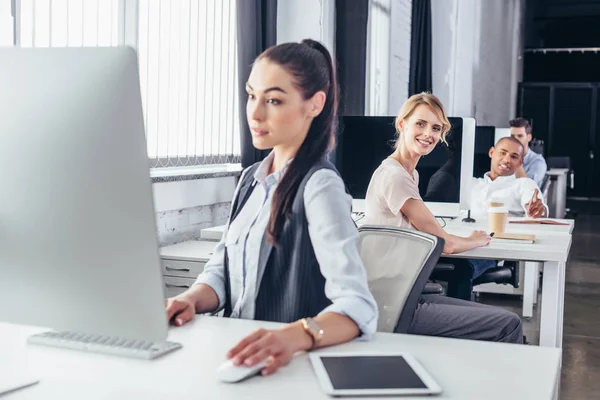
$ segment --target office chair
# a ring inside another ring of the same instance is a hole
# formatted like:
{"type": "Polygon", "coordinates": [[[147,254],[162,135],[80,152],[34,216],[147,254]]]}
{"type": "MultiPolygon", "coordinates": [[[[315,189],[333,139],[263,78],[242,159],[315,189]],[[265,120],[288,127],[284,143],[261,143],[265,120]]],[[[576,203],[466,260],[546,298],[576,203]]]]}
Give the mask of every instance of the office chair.
{"type": "Polygon", "coordinates": [[[533,139],[529,144],[529,148],[534,151],[534,152],[543,156],[545,155],[544,148],[544,141],[539,139],[533,139]]]}
{"type": "Polygon", "coordinates": [[[570,170],[571,168],[571,158],[568,156],[550,156],[546,158],[546,163],[548,168],[565,168],[570,170]]]}
{"type": "Polygon", "coordinates": [[[358,228],[360,237],[359,247],[360,255],[366,269],[369,287],[377,303],[379,311],[379,317],[377,331],[383,332],[406,333],[409,327],[420,297],[432,271],[436,264],[443,249],[444,240],[435,236],[411,229],[381,226],[365,225],[358,228]]]}
{"type": "MultiPolygon", "coordinates": [[[[497,266],[486,271],[472,282],[473,287],[486,283],[509,284],[516,288],[518,288],[520,284],[519,275],[519,263],[512,261],[500,261],[497,266]]],[[[430,278],[435,282],[438,281],[449,281],[455,267],[454,263],[457,259],[445,258],[441,258],[439,263],[433,270],[430,278]]]]}
{"type": "Polygon", "coordinates": [[[489,269],[480,276],[473,280],[473,287],[486,283],[509,284],[516,288],[518,288],[520,284],[519,275],[519,263],[514,261],[503,261],[503,265],[498,265],[497,267],[489,269]]]}
{"type": "MultiPolygon", "coordinates": [[[[554,156],[546,158],[547,167],[548,169],[555,168],[562,168],[570,170],[567,177],[567,185],[568,189],[574,190],[575,180],[575,174],[572,168],[571,158],[567,156],[554,156]]],[[[577,215],[577,211],[566,208],[566,211],[570,218],[575,218],[577,215]]]]}
{"type": "Polygon", "coordinates": [[[545,175],[542,181],[540,188],[545,203],[548,204],[548,199],[550,188],[552,185],[552,180],[549,175],[545,175]]]}
{"type": "MultiPolygon", "coordinates": [[[[447,262],[438,262],[435,266],[430,277],[430,281],[428,281],[423,291],[423,294],[433,294],[444,295],[446,294],[441,284],[437,283],[438,277],[445,276],[455,269],[454,264],[447,262]]],[[[445,279],[438,279],[441,280],[447,280],[445,279]]]]}
{"type": "Polygon", "coordinates": [[[572,168],[571,158],[567,156],[553,156],[546,159],[547,169],[556,168],[561,168],[568,169],[569,173],[567,179],[567,184],[570,189],[574,189],[575,178],[574,171],[572,168]]]}

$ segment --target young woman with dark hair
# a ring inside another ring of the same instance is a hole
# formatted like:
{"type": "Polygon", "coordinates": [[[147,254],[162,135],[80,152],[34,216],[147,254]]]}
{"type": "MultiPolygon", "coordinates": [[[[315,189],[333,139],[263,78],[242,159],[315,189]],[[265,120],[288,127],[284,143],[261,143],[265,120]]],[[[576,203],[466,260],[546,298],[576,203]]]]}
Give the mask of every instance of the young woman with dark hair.
{"type": "Polygon", "coordinates": [[[326,156],[333,147],[337,119],[338,93],[335,70],[330,54],[322,44],[312,40],[305,40],[300,43],[286,43],[269,48],[256,59],[246,86],[248,94],[247,119],[252,132],[253,145],[259,149],[274,149],[267,158],[245,170],[236,189],[227,228],[212,257],[192,288],[167,301],[167,317],[179,326],[191,320],[195,313],[215,312],[222,309],[227,317],[283,322],[288,324],[277,330],[258,330],[240,341],[227,355],[237,365],[244,364],[250,366],[266,360],[268,365],[261,373],[268,374],[289,362],[294,352],[346,342],[358,336],[367,341],[376,330],[378,312],[376,303],[368,289],[366,273],[358,252],[358,233],[351,217],[351,197],[345,193],[343,181],[326,156]]]}

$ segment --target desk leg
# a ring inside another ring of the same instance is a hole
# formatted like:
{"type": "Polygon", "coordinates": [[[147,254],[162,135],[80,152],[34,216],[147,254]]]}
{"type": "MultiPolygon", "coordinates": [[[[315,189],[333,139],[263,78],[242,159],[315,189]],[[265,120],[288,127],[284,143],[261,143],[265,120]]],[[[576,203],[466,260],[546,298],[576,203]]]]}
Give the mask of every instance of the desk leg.
{"type": "Polygon", "coordinates": [[[534,262],[535,268],[534,284],[534,288],[533,305],[537,305],[538,301],[539,283],[540,273],[542,265],[542,263],[536,262],[535,264],[534,262]]]}
{"type": "Polygon", "coordinates": [[[557,213],[555,218],[561,218],[559,219],[565,218],[566,212],[567,183],[567,175],[566,173],[559,176],[557,180],[556,199],[556,207],[557,213]]]}
{"type": "MultiPolygon", "coordinates": [[[[566,263],[559,263],[560,281],[561,283],[559,292],[560,296],[559,307],[559,312],[560,320],[557,326],[557,335],[560,344],[560,348],[562,348],[563,339],[564,317],[565,290],[566,282],[566,263]]],[[[562,364],[562,358],[561,360],[561,366],[562,364]]]]}
{"type": "Polygon", "coordinates": [[[542,290],[542,297],[540,319],[540,346],[549,347],[562,348],[562,332],[564,304],[565,274],[565,262],[544,262],[544,268],[542,290]]]}
{"type": "Polygon", "coordinates": [[[523,303],[522,316],[525,318],[531,318],[533,315],[533,307],[536,287],[535,282],[535,274],[537,270],[537,266],[536,263],[530,262],[520,262],[520,268],[524,268],[524,280],[522,284],[523,286],[523,303]]]}

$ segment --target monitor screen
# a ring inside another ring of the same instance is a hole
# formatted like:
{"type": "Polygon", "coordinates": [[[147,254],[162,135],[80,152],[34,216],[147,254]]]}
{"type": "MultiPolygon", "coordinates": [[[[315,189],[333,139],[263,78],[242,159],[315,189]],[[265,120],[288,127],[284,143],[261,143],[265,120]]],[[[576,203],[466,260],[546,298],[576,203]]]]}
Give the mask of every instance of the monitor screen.
{"type": "MultiPolygon", "coordinates": [[[[354,116],[341,117],[339,129],[338,148],[336,154],[336,165],[349,191],[353,198],[364,199],[372,174],[385,158],[393,153],[396,134],[394,123],[395,117],[354,116]]],[[[462,143],[462,118],[449,118],[452,127],[450,132],[447,136],[448,145],[440,142],[430,154],[420,159],[417,168],[419,175],[419,191],[425,201],[447,203],[459,203],[460,187],[462,143]]]]}
{"type": "Polygon", "coordinates": [[[473,177],[480,178],[487,172],[490,170],[490,163],[489,152],[490,148],[494,146],[495,134],[496,129],[492,126],[476,126],[475,131],[475,145],[473,171],[473,177]]]}

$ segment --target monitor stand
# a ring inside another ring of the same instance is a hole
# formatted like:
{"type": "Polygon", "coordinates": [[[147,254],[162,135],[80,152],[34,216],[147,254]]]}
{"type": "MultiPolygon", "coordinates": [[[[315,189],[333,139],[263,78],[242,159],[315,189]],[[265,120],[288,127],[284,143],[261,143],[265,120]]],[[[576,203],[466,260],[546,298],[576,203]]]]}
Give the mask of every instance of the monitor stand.
{"type": "Polygon", "coordinates": [[[468,214],[467,217],[462,219],[462,222],[471,223],[477,222],[476,221],[476,220],[472,218],[471,218],[470,214],[470,210],[468,210],[468,214]]]}

